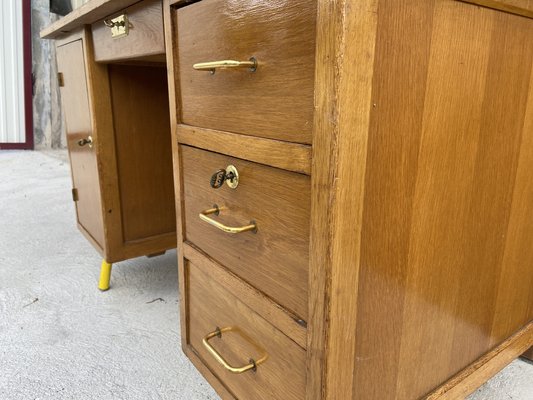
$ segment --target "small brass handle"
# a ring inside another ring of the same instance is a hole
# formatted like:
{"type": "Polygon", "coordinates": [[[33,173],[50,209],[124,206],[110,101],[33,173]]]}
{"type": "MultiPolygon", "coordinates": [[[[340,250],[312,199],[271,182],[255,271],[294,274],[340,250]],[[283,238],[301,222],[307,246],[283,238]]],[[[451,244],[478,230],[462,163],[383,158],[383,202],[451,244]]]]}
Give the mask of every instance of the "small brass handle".
{"type": "Polygon", "coordinates": [[[223,224],[209,217],[208,215],[219,215],[221,208],[214,204],[213,208],[202,211],[199,215],[200,219],[221,230],[228,233],[235,234],[251,231],[256,234],[257,230],[257,225],[253,220],[248,225],[237,227],[230,227],[223,224]]]}
{"type": "Polygon", "coordinates": [[[258,64],[257,60],[253,57],[246,61],[224,60],[218,61],[199,63],[193,65],[193,69],[201,71],[208,71],[214,74],[216,69],[239,68],[248,68],[251,72],[255,72],[257,70],[258,64]]]}
{"type": "Polygon", "coordinates": [[[123,14],[115,18],[104,19],[103,23],[110,28],[111,32],[111,36],[114,38],[118,38],[129,35],[130,25],[129,20],[127,14],[123,14]]]}
{"type": "Polygon", "coordinates": [[[81,139],[77,142],[80,147],[82,147],[88,144],[90,148],[91,147],[92,149],[93,141],[92,136],[89,136],[86,138],[81,139]]]}
{"type": "Polygon", "coordinates": [[[202,342],[204,346],[215,359],[227,370],[235,374],[241,374],[251,370],[255,372],[258,366],[267,360],[268,354],[248,336],[237,327],[227,327],[221,329],[217,327],[216,330],[208,334],[204,337],[202,342]],[[223,357],[209,342],[209,341],[215,337],[223,338],[221,334],[231,332],[237,333],[246,340],[262,354],[261,358],[256,361],[252,358],[249,360],[249,364],[241,367],[235,367],[230,365],[223,357]]]}
{"type": "Polygon", "coordinates": [[[126,20],[116,21],[110,19],[106,19],[103,21],[106,26],[110,28],[119,27],[124,27],[126,24],[126,20]]]}

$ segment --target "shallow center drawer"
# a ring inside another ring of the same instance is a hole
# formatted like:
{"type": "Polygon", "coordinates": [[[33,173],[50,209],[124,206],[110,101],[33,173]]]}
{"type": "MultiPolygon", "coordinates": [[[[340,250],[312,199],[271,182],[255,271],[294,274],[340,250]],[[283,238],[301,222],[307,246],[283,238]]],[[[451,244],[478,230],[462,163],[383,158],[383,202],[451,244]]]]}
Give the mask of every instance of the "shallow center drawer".
{"type": "Polygon", "coordinates": [[[305,0],[273,1],[242,0],[238,1],[215,0],[205,0],[177,9],[177,25],[180,87],[181,91],[182,123],[189,125],[300,143],[311,143],[313,119],[315,57],[316,1],[305,0]],[[253,57],[257,63],[257,69],[247,67],[217,68],[213,70],[195,70],[193,65],[215,61],[228,60],[248,62],[253,57]]]}
{"type": "Polygon", "coordinates": [[[310,177],[186,146],[181,146],[185,217],[185,240],[192,243],[237,275],[303,319],[307,319],[307,289],[309,254],[310,177]],[[230,165],[236,166],[239,176],[239,184],[235,190],[224,184],[218,189],[213,189],[210,184],[212,174],[230,165]],[[256,232],[229,233],[201,219],[199,214],[212,209],[215,204],[220,209],[220,213],[208,213],[208,218],[229,227],[249,226],[252,221],[258,227],[256,232]]]}
{"type": "Polygon", "coordinates": [[[136,59],[146,61],[165,62],[164,30],[162,8],[162,0],[145,0],[92,24],[95,58],[96,62],[104,62],[136,59]],[[128,33],[121,36],[112,37],[115,30],[111,24],[122,24],[127,25],[128,33]]]}
{"type": "Polygon", "coordinates": [[[212,279],[207,268],[188,262],[186,266],[188,280],[187,289],[189,343],[209,368],[238,399],[269,400],[297,400],[305,398],[306,352],[294,342],[261,317],[223,286],[223,282],[217,282],[212,279]],[[251,366],[256,367],[243,372],[235,371],[231,372],[228,367],[245,369],[251,366]],[[214,355],[203,342],[206,337],[207,344],[218,353],[214,355]],[[217,355],[227,363],[227,367],[217,360],[217,355]],[[207,336],[213,332],[212,337],[207,336]]]}

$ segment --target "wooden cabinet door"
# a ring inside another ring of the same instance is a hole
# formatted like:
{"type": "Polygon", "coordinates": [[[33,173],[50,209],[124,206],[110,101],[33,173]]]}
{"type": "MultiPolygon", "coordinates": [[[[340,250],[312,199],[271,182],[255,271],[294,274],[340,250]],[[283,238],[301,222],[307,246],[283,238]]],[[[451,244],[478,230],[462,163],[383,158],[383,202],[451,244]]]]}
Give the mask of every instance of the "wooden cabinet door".
{"type": "Polygon", "coordinates": [[[77,193],[76,209],[78,225],[85,234],[91,237],[102,250],[104,246],[104,235],[100,188],[96,154],[96,139],[92,127],[85,64],[84,44],[81,39],[64,45],[57,48],[57,55],[58,69],[62,75],[61,99],[66,122],[68,148],[70,157],[73,187],[77,193]],[[90,137],[93,141],[93,145],[88,144],[80,145],[79,141],[90,137]]]}

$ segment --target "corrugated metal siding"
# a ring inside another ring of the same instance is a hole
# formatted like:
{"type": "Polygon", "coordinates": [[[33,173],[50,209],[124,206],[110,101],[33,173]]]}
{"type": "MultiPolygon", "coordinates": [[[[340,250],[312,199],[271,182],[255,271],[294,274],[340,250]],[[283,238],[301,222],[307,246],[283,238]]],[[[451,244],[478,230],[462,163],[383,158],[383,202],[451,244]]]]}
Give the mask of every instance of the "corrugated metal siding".
{"type": "Polygon", "coordinates": [[[22,0],[0,0],[0,143],[25,143],[24,103],[23,55],[22,9],[22,0]]]}

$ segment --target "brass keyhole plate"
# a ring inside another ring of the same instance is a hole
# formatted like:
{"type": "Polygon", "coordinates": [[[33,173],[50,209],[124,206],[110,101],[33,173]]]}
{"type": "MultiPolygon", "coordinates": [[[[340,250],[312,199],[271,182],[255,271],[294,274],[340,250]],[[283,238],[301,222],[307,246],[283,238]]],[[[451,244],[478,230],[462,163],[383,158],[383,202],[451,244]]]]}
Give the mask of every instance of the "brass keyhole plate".
{"type": "Polygon", "coordinates": [[[226,179],[226,184],[232,189],[236,189],[239,183],[239,175],[238,171],[236,167],[232,165],[229,165],[226,169],[226,175],[233,175],[233,179],[226,179]]]}

